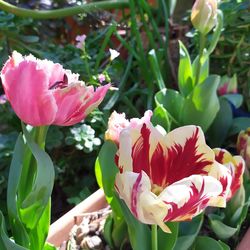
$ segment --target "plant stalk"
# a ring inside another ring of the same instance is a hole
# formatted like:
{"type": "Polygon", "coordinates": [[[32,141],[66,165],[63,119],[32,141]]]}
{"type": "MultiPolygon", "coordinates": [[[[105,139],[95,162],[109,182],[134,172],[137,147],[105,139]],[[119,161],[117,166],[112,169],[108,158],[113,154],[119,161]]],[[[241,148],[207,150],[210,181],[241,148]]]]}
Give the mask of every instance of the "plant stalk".
{"type": "Polygon", "coordinates": [[[199,83],[200,75],[201,68],[202,64],[202,60],[205,46],[206,42],[206,36],[200,33],[200,34],[199,55],[197,68],[195,80],[195,86],[199,83]]]}
{"type": "Polygon", "coordinates": [[[29,17],[35,19],[51,19],[64,18],[64,17],[76,15],[81,13],[95,11],[102,9],[122,9],[126,7],[128,7],[128,0],[116,0],[106,1],[96,2],[85,4],[79,5],[81,6],[76,6],[51,10],[32,10],[18,7],[14,5],[8,3],[2,0],[0,0],[0,9],[7,12],[14,14],[21,17],[29,17]]]}
{"type": "Polygon", "coordinates": [[[152,246],[152,250],[158,250],[158,244],[157,229],[157,225],[153,225],[151,226],[151,230],[152,246]]]}

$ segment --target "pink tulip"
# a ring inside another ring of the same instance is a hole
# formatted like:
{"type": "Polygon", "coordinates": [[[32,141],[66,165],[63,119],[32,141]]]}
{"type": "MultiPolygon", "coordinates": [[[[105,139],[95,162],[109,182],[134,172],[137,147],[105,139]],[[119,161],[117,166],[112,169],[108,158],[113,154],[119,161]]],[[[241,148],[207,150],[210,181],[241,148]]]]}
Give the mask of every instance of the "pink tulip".
{"type": "MultiPolygon", "coordinates": [[[[140,221],[147,224],[157,224],[166,232],[171,232],[164,222],[170,221],[186,221],[201,213],[208,206],[225,207],[228,199],[238,188],[238,184],[231,184],[242,178],[241,171],[232,171],[231,167],[225,166],[216,161],[216,155],[214,151],[206,145],[205,138],[201,128],[196,126],[185,126],[176,129],[167,134],[163,128],[159,126],[154,127],[150,121],[151,111],[147,111],[142,119],[132,119],[126,122],[124,121],[125,117],[120,120],[125,125],[123,129],[120,125],[112,132],[114,127],[113,118],[109,122],[108,135],[114,135],[118,148],[115,159],[116,164],[120,170],[115,179],[115,187],[121,199],[123,199],[129,208],[132,214],[140,221]]],[[[232,159],[244,168],[244,163],[241,157],[232,159]]]]}
{"type": "Polygon", "coordinates": [[[65,70],[60,64],[45,60],[41,60],[37,59],[31,55],[25,57],[14,51],[13,54],[5,64],[1,72],[1,77],[6,96],[13,108],[19,118],[26,123],[33,126],[52,125],[69,126],[77,123],[84,119],[90,112],[100,104],[110,86],[109,84],[99,87],[95,91],[93,86],[86,86],[83,82],[78,80],[78,74],[74,74],[69,70],[65,70]]]}
{"type": "Polygon", "coordinates": [[[245,131],[241,131],[238,136],[237,143],[237,150],[239,154],[243,157],[246,163],[247,168],[250,170],[250,127],[245,131]]]}

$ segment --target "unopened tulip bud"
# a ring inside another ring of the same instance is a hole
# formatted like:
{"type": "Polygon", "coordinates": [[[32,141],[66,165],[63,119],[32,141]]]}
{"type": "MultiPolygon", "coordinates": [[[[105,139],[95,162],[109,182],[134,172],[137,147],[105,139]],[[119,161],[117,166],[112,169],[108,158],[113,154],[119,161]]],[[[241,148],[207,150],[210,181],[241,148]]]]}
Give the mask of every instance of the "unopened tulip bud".
{"type": "Polygon", "coordinates": [[[191,17],[191,21],[194,27],[200,32],[204,35],[211,31],[213,27],[217,24],[217,0],[196,0],[196,1],[192,9],[191,17]]]}
{"type": "Polygon", "coordinates": [[[218,93],[221,97],[221,95],[230,94],[236,94],[238,92],[237,89],[237,77],[235,73],[231,78],[226,75],[222,77],[218,88],[218,93]]]}

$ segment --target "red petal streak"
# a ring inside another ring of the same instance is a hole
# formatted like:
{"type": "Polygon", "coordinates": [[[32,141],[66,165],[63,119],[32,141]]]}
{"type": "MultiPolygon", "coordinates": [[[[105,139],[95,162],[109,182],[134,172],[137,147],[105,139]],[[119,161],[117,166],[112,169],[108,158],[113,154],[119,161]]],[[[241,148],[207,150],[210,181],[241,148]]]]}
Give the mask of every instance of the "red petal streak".
{"type": "Polygon", "coordinates": [[[178,204],[177,204],[173,202],[165,202],[166,204],[171,205],[171,207],[168,212],[167,216],[164,219],[164,221],[184,221],[191,220],[193,216],[194,216],[200,211],[204,209],[209,201],[209,197],[208,199],[205,194],[204,196],[203,194],[205,182],[203,181],[200,191],[196,188],[196,186],[192,183],[190,194],[190,198],[189,199],[182,207],[178,208],[178,204]]]}
{"type": "Polygon", "coordinates": [[[150,146],[149,143],[150,131],[147,127],[145,123],[144,123],[141,129],[141,135],[135,143],[132,148],[133,169],[133,172],[139,173],[143,170],[148,176],[151,176],[151,171],[149,161],[149,150],[150,146]]]}
{"type": "Polygon", "coordinates": [[[138,218],[137,207],[137,202],[139,190],[141,186],[140,181],[141,183],[142,175],[142,171],[137,178],[133,186],[131,196],[131,211],[134,215],[137,219],[138,218]]]}
{"type": "MultiPolygon", "coordinates": [[[[208,165],[212,164],[212,162],[203,158],[204,153],[197,153],[198,146],[196,145],[198,140],[199,129],[197,127],[191,138],[187,138],[184,146],[177,144],[167,150],[167,157],[165,161],[165,164],[161,172],[163,173],[167,173],[167,181],[169,185],[184,178],[197,174],[200,175],[207,175],[207,171],[203,169],[208,165]]],[[[154,169],[154,166],[151,167],[154,169]]]]}
{"type": "Polygon", "coordinates": [[[219,154],[215,154],[215,160],[220,163],[223,164],[223,160],[225,152],[221,150],[217,153],[219,154]]]}
{"type": "Polygon", "coordinates": [[[231,190],[231,197],[229,197],[229,199],[233,196],[240,187],[241,183],[241,177],[243,173],[244,167],[243,168],[243,164],[242,162],[240,163],[236,166],[235,167],[235,172],[232,179],[231,190]]]}
{"type": "Polygon", "coordinates": [[[222,186],[222,191],[220,195],[218,195],[223,197],[227,194],[224,192],[226,192],[228,184],[228,178],[224,176],[220,178],[219,181],[221,182],[222,186]]]}

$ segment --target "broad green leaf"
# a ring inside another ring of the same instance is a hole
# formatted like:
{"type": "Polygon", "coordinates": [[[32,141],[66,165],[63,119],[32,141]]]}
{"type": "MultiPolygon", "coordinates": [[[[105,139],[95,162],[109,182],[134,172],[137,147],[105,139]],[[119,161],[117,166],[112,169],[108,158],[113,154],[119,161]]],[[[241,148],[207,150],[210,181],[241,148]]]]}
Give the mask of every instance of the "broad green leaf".
{"type": "Polygon", "coordinates": [[[109,215],[105,221],[104,229],[103,233],[104,231],[104,237],[109,246],[113,249],[114,247],[114,245],[112,237],[113,224],[113,220],[112,215],[109,215]]]}
{"type": "Polygon", "coordinates": [[[250,117],[241,117],[233,119],[233,123],[230,129],[229,134],[229,135],[233,135],[237,134],[242,130],[246,130],[249,126],[250,128],[250,117]]]}
{"type": "Polygon", "coordinates": [[[219,240],[218,242],[223,249],[224,250],[230,250],[230,247],[222,241],[219,240]]]}
{"type": "Polygon", "coordinates": [[[233,236],[236,232],[237,232],[238,228],[231,227],[225,224],[221,221],[216,219],[214,219],[212,215],[209,215],[209,219],[210,225],[213,231],[219,239],[224,240],[226,240],[233,236]]]}
{"type": "Polygon", "coordinates": [[[188,125],[192,124],[201,126],[204,132],[209,128],[215,118],[217,113],[219,110],[219,101],[216,92],[219,83],[220,77],[215,75],[211,75],[202,83],[196,86],[191,94],[186,98],[183,106],[182,117],[182,124],[188,125]]]}
{"type": "Polygon", "coordinates": [[[221,97],[226,99],[231,103],[237,108],[238,108],[242,105],[243,101],[243,96],[240,94],[228,94],[224,95],[221,97]]]}
{"type": "MultiPolygon", "coordinates": [[[[203,57],[201,61],[200,75],[198,84],[202,83],[209,75],[209,57],[203,57]]],[[[197,71],[199,56],[197,56],[193,62],[192,64],[193,76],[196,76],[197,72],[197,71]]]]}
{"type": "Polygon", "coordinates": [[[32,229],[36,226],[39,220],[47,206],[49,200],[52,192],[54,181],[54,176],[55,176],[53,163],[47,153],[38,146],[33,140],[24,126],[23,125],[23,130],[24,134],[27,144],[35,158],[37,163],[37,172],[35,180],[31,191],[23,202],[21,206],[20,213],[22,220],[25,224],[27,228],[32,229]]]}
{"type": "Polygon", "coordinates": [[[189,54],[184,44],[180,41],[179,42],[179,49],[180,59],[178,71],[178,83],[179,89],[182,95],[184,96],[188,96],[191,92],[193,89],[194,84],[193,79],[193,75],[191,62],[189,54]]]}
{"type": "Polygon", "coordinates": [[[163,105],[164,109],[167,111],[170,116],[172,121],[175,125],[176,126],[180,126],[180,121],[182,116],[182,112],[185,98],[178,92],[174,90],[170,89],[165,89],[156,93],[155,98],[156,105],[159,106],[163,105]]]}
{"type": "Polygon", "coordinates": [[[165,85],[161,72],[157,57],[155,51],[156,50],[151,50],[150,52],[149,50],[148,56],[151,68],[151,72],[153,72],[155,78],[158,86],[159,90],[161,90],[165,88],[165,85]]]}
{"type": "Polygon", "coordinates": [[[212,238],[205,236],[198,236],[192,248],[192,250],[222,250],[224,249],[222,245],[217,241],[212,238]]]}
{"type": "Polygon", "coordinates": [[[28,248],[30,243],[29,242],[29,238],[27,233],[20,219],[17,204],[17,192],[22,170],[24,153],[25,151],[25,145],[22,137],[21,134],[20,134],[17,140],[14,150],[13,157],[11,163],[8,181],[7,196],[7,204],[9,219],[10,224],[13,236],[16,242],[17,243],[28,248]]]}
{"type": "Polygon", "coordinates": [[[231,127],[233,120],[233,116],[231,107],[227,100],[223,99],[225,98],[221,98],[219,99],[220,103],[220,109],[215,118],[207,133],[209,140],[210,146],[215,147],[220,147],[227,137],[229,131],[231,127]]]}
{"type": "Polygon", "coordinates": [[[0,249],[3,250],[29,250],[29,248],[26,248],[16,244],[10,239],[9,238],[6,233],[5,225],[4,221],[4,217],[1,211],[0,212],[0,249]]]}
{"type": "Polygon", "coordinates": [[[151,119],[151,121],[155,126],[158,125],[162,126],[167,132],[169,132],[171,127],[171,125],[169,115],[165,108],[164,109],[163,105],[158,105],[154,110],[153,115],[151,119]]]}
{"type": "Polygon", "coordinates": [[[100,188],[103,188],[102,173],[101,167],[100,165],[99,158],[97,158],[95,164],[95,174],[97,183],[100,188]]]}
{"type": "Polygon", "coordinates": [[[120,200],[119,199],[123,215],[128,227],[129,239],[133,250],[151,250],[151,236],[149,226],[140,222],[132,215],[124,201],[120,200]]]}
{"type": "Polygon", "coordinates": [[[168,234],[164,232],[163,232],[161,228],[158,229],[158,245],[159,245],[161,250],[172,250],[174,247],[176,243],[178,235],[179,227],[179,223],[177,222],[168,222],[167,225],[171,231],[172,232],[168,234]]]}
{"type": "Polygon", "coordinates": [[[199,215],[192,219],[192,221],[186,222],[181,222],[179,225],[179,235],[177,239],[176,245],[174,246],[174,250],[185,250],[189,249],[195,240],[201,228],[203,221],[203,217],[204,219],[203,213],[199,215]]]}

